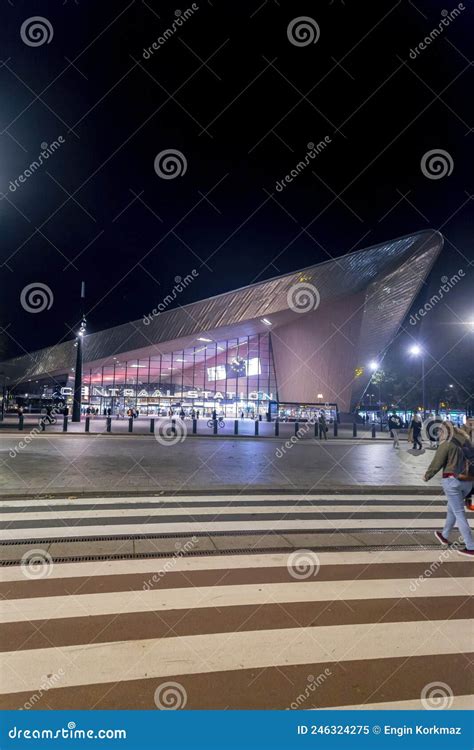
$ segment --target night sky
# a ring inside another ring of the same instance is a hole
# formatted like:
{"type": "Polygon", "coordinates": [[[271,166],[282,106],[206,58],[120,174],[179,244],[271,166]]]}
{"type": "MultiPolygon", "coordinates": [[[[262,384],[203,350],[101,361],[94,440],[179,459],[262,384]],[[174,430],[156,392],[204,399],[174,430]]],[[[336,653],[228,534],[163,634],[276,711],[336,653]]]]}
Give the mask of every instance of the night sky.
{"type": "Polygon", "coordinates": [[[473,285],[472,114],[473,69],[470,60],[474,15],[470,0],[424,51],[409,54],[458,5],[435,0],[359,2],[353,0],[225,2],[221,0],[176,4],[146,0],[26,2],[3,0],[1,11],[0,213],[1,219],[1,360],[70,338],[77,319],[80,281],[86,279],[88,332],[98,330],[147,315],[173,288],[176,278],[198,270],[199,275],[178,298],[184,304],[426,228],[440,229],[446,246],[413,308],[419,309],[441,285],[441,278],[463,271],[464,277],[422,321],[413,327],[407,320],[388,357],[391,368],[406,360],[405,349],[414,338],[425,345],[437,376],[466,383],[472,370],[473,337],[464,322],[474,319],[473,285]],[[37,282],[51,289],[50,308],[34,315],[22,307],[22,290],[37,282]],[[275,187],[308,152],[308,145],[325,139],[330,142],[308,168],[279,192],[275,187]],[[178,176],[166,180],[155,171],[155,156],[168,149],[181,152],[178,176]],[[431,150],[444,151],[443,176],[422,173],[422,157],[431,150]],[[291,22],[309,16],[311,42],[292,37],[291,22]],[[45,145],[57,143],[46,162],[19,181],[45,145]],[[28,18],[41,16],[39,35],[28,37],[28,18]],[[161,37],[161,47],[144,54],[161,37]],[[178,18],[175,32],[162,37],[178,18]]]}

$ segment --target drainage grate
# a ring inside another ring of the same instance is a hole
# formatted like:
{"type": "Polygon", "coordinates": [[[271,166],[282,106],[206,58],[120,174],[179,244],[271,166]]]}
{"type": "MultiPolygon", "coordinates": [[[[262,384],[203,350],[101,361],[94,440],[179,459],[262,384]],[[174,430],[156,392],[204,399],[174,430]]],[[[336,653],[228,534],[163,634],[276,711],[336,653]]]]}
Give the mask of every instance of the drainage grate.
{"type": "MultiPolygon", "coordinates": [[[[52,563],[56,564],[65,563],[143,559],[159,559],[173,557],[171,553],[156,553],[138,553],[102,555],[91,555],[64,557],[52,557],[52,563]]],[[[390,551],[418,551],[439,549],[439,544],[428,545],[369,545],[362,547],[345,546],[331,547],[307,547],[306,549],[317,552],[358,552],[365,551],[369,552],[390,551]]],[[[199,550],[187,555],[181,555],[181,557],[199,557],[246,554],[291,554],[293,549],[286,547],[267,547],[263,548],[250,548],[214,550],[199,550]]],[[[11,567],[21,565],[21,560],[0,561],[0,567],[11,567]]]]}
{"type": "MultiPolygon", "coordinates": [[[[208,532],[204,531],[187,531],[157,534],[135,534],[67,537],[39,538],[6,540],[0,541],[0,546],[40,544],[87,542],[119,541],[134,540],[161,539],[189,538],[196,537],[249,536],[254,535],[262,536],[263,530],[228,530],[208,532]]],[[[311,531],[304,529],[265,530],[264,535],[284,536],[289,534],[293,535],[313,533],[324,534],[334,534],[340,533],[345,535],[366,533],[371,534],[382,534],[400,532],[415,536],[419,534],[431,533],[432,529],[407,529],[403,527],[383,529],[356,528],[337,531],[333,529],[315,529],[311,531]]]]}

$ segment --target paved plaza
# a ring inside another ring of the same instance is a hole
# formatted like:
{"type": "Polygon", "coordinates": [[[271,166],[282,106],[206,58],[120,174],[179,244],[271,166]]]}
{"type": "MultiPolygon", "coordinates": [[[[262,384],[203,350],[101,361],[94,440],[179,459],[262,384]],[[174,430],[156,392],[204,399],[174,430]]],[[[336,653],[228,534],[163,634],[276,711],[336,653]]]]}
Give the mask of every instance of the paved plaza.
{"type": "MultiPolygon", "coordinates": [[[[395,450],[389,441],[354,440],[341,438],[325,441],[309,439],[292,442],[288,439],[197,437],[190,436],[173,444],[161,444],[154,435],[138,435],[74,434],[49,433],[37,435],[25,446],[24,439],[27,434],[0,432],[0,493],[53,493],[67,489],[72,492],[89,492],[170,491],[271,489],[302,490],[373,486],[392,487],[426,487],[422,477],[433,455],[430,449],[418,456],[408,451],[409,445],[403,440],[400,450],[395,450]]],[[[429,488],[439,487],[440,481],[437,477],[430,482],[429,488]]]]}

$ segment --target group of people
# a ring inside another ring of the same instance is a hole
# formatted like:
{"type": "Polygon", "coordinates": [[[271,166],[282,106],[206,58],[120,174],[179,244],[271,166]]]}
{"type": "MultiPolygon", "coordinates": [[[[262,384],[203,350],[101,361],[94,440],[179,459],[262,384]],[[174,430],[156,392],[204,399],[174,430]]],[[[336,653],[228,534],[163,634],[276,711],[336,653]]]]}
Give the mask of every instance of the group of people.
{"type": "MultiPolygon", "coordinates": [[[[423,422],[419,414],[414,414],[408,425],[407,441],[412,443],[412,450],[423,450],[422,438],[423,422]]],[[[400,446],[400,430],[404,428],[404,423],[400,416],[394,411],[389,417],[388,422],[388,428],[393,441],[393,447],[398,449],[400,446]]],[[[434,415],[430,415],[425,424],[426,432],[429,442],[429,447],[435,449],[439,441],[438,429],[435,428],[440,425],[439,420],[434,415]]],[[[452,423],[447,420],[440,426],[445,425],[445,429],[449,430],[452,423]]]]}

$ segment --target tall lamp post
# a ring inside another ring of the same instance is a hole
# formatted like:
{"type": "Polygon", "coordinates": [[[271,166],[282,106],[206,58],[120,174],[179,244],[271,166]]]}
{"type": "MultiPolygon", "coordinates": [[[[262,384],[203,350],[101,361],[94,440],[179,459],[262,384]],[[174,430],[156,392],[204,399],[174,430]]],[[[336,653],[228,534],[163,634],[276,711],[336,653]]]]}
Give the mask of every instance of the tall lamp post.
{"type": "Polygon", "coordinates": [[[84,312],[85,288],[85,282],[81,282],[81,319],[76,342],[76,358],[75,375],[74,390],[73,405],[72,422],[80,422],[81,416],[82,388],[83,351],[83,340],[86,330],[86,320],[84,312]]]}
{"type": "Polygon", "coordinates": [[[414,356],[419,356],[421,360],[421,372],[422,394],[422,407],[423,419],[426,415],[426,403],[425,380],[425,353],[422,347],[416,344],[410,348],[409,353],[414,356]]]}

